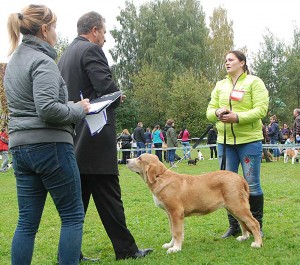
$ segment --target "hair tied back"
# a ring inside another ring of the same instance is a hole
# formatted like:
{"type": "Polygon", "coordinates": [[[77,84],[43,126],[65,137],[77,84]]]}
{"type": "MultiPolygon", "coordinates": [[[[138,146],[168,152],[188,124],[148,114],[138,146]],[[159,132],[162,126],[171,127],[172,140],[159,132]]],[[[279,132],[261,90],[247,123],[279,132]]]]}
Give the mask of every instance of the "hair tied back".
{"type": "Polygon", "coordinates": [[[23,14],[19,13],[18,12],[18,17],[21,21],[23,18],[23,14]]]}

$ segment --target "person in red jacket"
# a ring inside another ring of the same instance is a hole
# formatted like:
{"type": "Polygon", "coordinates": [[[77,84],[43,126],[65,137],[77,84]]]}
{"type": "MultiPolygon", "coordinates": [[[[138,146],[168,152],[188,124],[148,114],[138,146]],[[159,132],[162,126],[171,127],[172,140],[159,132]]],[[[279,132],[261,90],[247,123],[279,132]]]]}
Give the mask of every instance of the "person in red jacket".
{"type": "Polygon", "coordinates": [[[0,154],[2,157],[3,162],[2,163],[0,170],[0,172],[6,172],[8,168],[9,159],[8,150],[8,135],[6,131],[6,128],[2,128],[0,134],[0,154]]]}

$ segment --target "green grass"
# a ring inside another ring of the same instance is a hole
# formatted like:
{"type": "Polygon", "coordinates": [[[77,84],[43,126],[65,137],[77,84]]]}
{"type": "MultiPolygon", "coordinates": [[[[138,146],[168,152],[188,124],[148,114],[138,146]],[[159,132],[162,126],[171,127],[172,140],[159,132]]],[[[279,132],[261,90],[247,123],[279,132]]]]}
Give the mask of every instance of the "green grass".
{"type": "MultiPolygon", "coordinates": [[[[170,240],[170,235],[168,221],[165,213],[154,205],[151,194],[145,184],[139,176],[129,171],[125,165],[120,165],[120,182],[128,227],[134,236],[140,248],[152,247],[155,251],[144,259],[136,260],[115,261],[115,256],[110,242],[102,226],[93,203],[89,206],[84,226],[83,244],[82,248],[85,255],[89,257],[101,257],[101,262],[92,264],[212,264],[278,264],[300,264],[300,255],[298,250],[300,243],[300,176],[299,172],[300,164],[284,164],[282,160],[278,162],[268,163],[262,163],[262,173],[261,179],[265,197],[264,226],[264,245],[262,249],[252,249],[250,245],[253,239],[243,242],[238,242],[235,238],[225,239],[220,238],[227,228],[228,224],[225,210],[220,210],[209,215],[185,218],[185,239],[181,253],[166,254],[166,250],[160,247],[170,240]]],[[[0,265],[10,264],[10,252],[11,242],[18,217],[15,182],[12,170],[6,173],[0,173],[0,203],[1,207],[0,216],[0,265]]],[[[55,264],[60,226],[60,221],[52,200],[48,197],[39,231],[36,236],[35,247],[32,264],[55,264]]],[[[182,173],[198,174],[219,169],[217,160],[208,161],[208,149],[201,149],[206,160],[198,162],[197,166],[188,166],[184,160],[175,171],[182,173]]],[[[193,151],[194,158],[197,152],[193,151]]]]}

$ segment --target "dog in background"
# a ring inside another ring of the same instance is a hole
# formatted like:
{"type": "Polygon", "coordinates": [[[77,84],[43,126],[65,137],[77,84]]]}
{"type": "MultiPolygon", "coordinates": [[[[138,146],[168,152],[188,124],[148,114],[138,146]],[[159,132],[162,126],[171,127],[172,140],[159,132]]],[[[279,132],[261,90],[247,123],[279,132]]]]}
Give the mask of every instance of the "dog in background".
{"type": "Polygon", "coordinates": [[[196,165],[199,160],[200,159],[196,158],[194,159],[189,159],[188,161],[188,165],[196,165]]]}
{"type": "Polygon", "coordinates": [[[138,173],[146,183],[151,191],[156,205],[166,211],[169,219],[172,240],[162,246],[167,249],[167,253],[177,252],[181,250],[184,237],[184,217],[195,215],[204,215],[215,211],[220,208],[224,208],[236,218],[240,224],[242,229],[242,236],[237,237],[237,241],[243,241],[248,239],[250,235],[249,232],[253,234],[254,238],[254,242],[252,242],[251,247],[256,248],[262,247],[262,238],[260,232],[260,226],[257,220],[253,216],[250,210],[249,199],[249,187],[244,178],[231,171],[221,170],[195,176],[186,174],[180,174],[167,169],[165,165],[160,161],[156,155],[145,153],[137,158],[128,159],[127,167],[132,171],[138,173]]]}
{"type": "Polygon", "coordinates": [[[201,151],[199,150],[197,150],[198,154],[198,159],[200,160],[204,160],[204,157],[201,151]]]}
{"type": "Polygon", "coordinates": [[[289,148],[285,150],[284,153],[284,163],[287,163],[289,158],[292,159],[292,164],[296,163],[295,162],[295,159],[299,157],[299,150],[295,149],[293,149],[289,148]]]}
{"type": "Polygon", "coordinates": [[[262,159],[261,157],[262,161],[264,159],[268,160],[265,158],[265,153],[267,154],[270,161],[273,161],[273,157],[270,151],[266,150],[266,151],[267,152],[262,152],[262,159]]]}

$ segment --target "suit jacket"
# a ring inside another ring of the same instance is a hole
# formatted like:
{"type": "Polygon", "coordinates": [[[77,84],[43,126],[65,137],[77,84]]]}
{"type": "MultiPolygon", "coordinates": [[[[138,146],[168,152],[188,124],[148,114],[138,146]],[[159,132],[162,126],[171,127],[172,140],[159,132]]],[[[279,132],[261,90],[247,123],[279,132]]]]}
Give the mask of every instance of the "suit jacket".
{"type": "MultiPolygon", "coordinates": [[[[58,66],[67,85],[69,94],[69,100],[75,102],[80,101],[80,93],[82,93],[83,97],[91,100],[104,95],[115,92],[119,90],[114,81],[109,67],[107,59],[101,47],[91,42],[84,37],[78,36],[69,46],[62,55],[59,61],[58,66]]],[[[99,134],[91,136],[88,126],[84,120],[77,124],[75,130],[74,144],[77,161],[79,168],[81,174],[118,174],[116,138],[115,119],[114,109],[121,103],[117,99],[107,110],[107,125],[105,125],[99,134]]]]}

